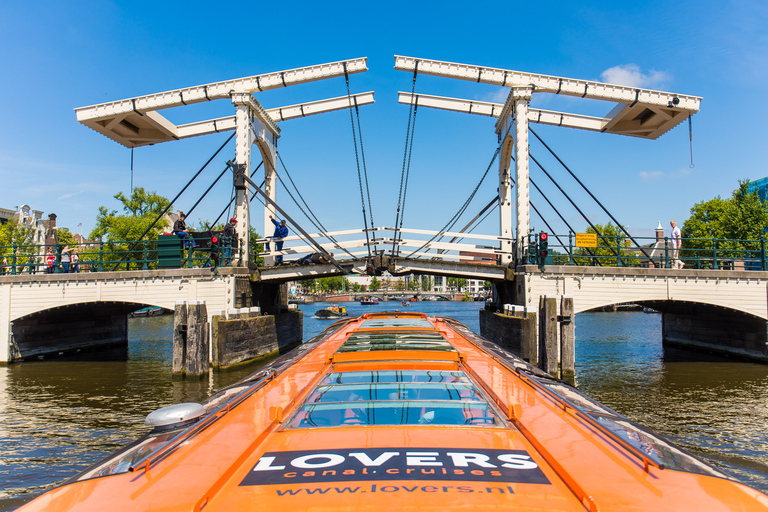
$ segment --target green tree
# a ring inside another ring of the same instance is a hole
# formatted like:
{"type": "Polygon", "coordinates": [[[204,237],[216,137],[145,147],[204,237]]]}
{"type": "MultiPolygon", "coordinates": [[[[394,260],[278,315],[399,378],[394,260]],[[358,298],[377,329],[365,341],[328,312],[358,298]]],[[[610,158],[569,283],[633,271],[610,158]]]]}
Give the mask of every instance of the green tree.
{"type": "MultiPolygon", "coordinates": [[[[124,259],[128,261],[142,259],[144,252],[144,244],[138,243],[130,254],[125,253],[162,212],[165,208],[170,206],[169,200],[155,192],[148,192],[142,187],[136,187],[128,198],[121,191],[113,197],[123,204],[123,213],[100,206],[96,221],[96,225],[90,234],[89,238],[104,240],[105,259],[112,264],[124,259]]],[[[156,240],[169,224],[166,218],[161,218],[145,236],[144,240],[148,241],[147,247],[152,253],[157,249],[156,240]]],[[[94,251],[87,251],[91,254],[81,254],[81,261],[92,261],[95,256],[94,251]]],[[[129,269],[131,263],[126,263],[129,269]]]]}
{"type": "Polygon", "coordinates": [[[422,291],[431,291],[433,286],[433,279],[429,276],[422,276],[421,279],[421,287],[422,291]]]}
{"type": "Polygon", "coordinates": [[[329,277],[321,278],[318,280],[321,291],[336,291],[341,289],[343,285],[343,280],[342,276],[333,276],[329,277]]]}
{"type": "Polygon", "coordinates": [[[400,291],[401,291],[405,290],[406,286],[404,281],[403,278],[400,278],[396,281],[395,286],[395,290],[400,291]]]}
{"type": "Polygon", "coordinates": [[[33,265],[38,248],[32,246],[34,239],[34,229],[14,220],[12,220],[7,223],[0,226],[0,261],[4,260],[10,269],[7,271],[12,271],[11,267],[14,265],[14,255],[15,253],[16,274],[30,269],[21,267],[29,261],[33,265]]]}
{"type": "Polygon", "coordinates": [[[373,276],[370,282],[369,286],[369,290],[374,292],[379,290],[381,286],[381,282],[375,277],[377,276],[373,276]]]}
{"type": "Polygon", "coordinates": [[[588,233],[598,233],[597,247],[589,249],[585,248],[574,248],[574,260],[577,265],[583,265],[587,266],[592,265],[617,266],[617,248],[621,247],[622,266],[638,266],[639,260],[634,253],[627,250],[631,248],[632,242],[624,234],[618,226],[610,222],[604,225],[596,224],[597,231],[590,226],[586,231],[588,233]]]}
{"type": "Polygon", "coordinates": [[[760,241],[768,224],[768,209],[766,203],[761,201],[756,192],[748,193],[749,180],[740,181],[738,188],[733,191],[731,198],[725,199],[718,197],[697,203],[691,209],[691,215],[684,223],[681,230],[683,241],[680,256],[685,259],[697,257],[711,259],[716,246],[718,258],[738,258],[759,257],[760,241]]]}

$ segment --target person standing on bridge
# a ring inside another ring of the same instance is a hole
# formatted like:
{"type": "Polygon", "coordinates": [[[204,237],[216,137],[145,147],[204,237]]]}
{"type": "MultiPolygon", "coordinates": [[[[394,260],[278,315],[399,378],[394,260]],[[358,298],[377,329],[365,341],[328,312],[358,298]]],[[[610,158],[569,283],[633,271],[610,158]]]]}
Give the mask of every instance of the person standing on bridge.
{"type": "MultiPolygon", "coordinates": [[[[270,219],[275,226],[275,230],[272,237],[270,237],[275,243],[275,250],[280,251],[282,250],[284,241],[283,240],[288,234],[288,229],[286,226],[286,221],[282,220],[278,223],[271,214],[270,219]]],[[[276,258],[276,265],[282,265],[283,261],[283,256],[279,254],[276,258]]],[[[270,251],[269,242],[266,245],[266,250],[270,251]]]]}
{"type": "Polygon", "coordinates": [[[677,224],[675,220],[671,220],[670,224],[672,228],[671,241],[671,246],[672,248],[670,256],[672,261],[671,267],[677,269],[681,269],[684,267],[684,263],[679,259],[679,252],[681,248],[681,231],[677,224]]]}
{"type": "Polygon", "coordinates": [[[229,264],[230,258],[230,254],[234,255],[237,251],[238,243],[238,235],[236,230],[237,218],[233,216],[224,227],[223,232],[225,252],[224,257],[224,263],[225,265],[229,264]]]}
{"type": "Polygon", "coordinates": [[[63,273],[70,273],[70,263],[71,259],[70,250],[71,250],[67,244],[61,251],[61,255],[60,260],[62,265],[62,269],[63,273]]]}
{"type": "Polygon", "coordinates": [[[194,241],[189,241],[189,232],[185,222],[186,217],[184,213],[180,211],[179,217],[174,223],[173,230],[172,232],[187,243],[188,247],[190,245],[194,246],[195,245],[194,241]]]}
{"type": "Polygon", "coordinates": [[[49,247],[47,250],[45,261],[46,263],[46,274],[53,274],[55,269],[55,257],[53,253],[53,249],[49,247]]]}

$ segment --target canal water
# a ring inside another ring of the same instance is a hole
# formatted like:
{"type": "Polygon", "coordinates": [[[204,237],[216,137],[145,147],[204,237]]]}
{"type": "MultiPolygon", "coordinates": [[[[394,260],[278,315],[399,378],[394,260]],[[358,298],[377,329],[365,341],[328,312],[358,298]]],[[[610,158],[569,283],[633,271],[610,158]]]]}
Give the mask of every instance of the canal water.
{"type": "MultiPolygon", "coordinates": [[[[14,509],[145,433],[144,416],[158,407],[185,401],[198,401],[255,370],[253,366],[216,374],[202,380],[190,381],[171,379],[171,356],[172,316],[129,319],[130,340],[128,362],[59,362],[25,363],[0,367],[0,512],[14,509]]],[[[661,347],[661,315],[638,312],[580,313],[576,321],[576,383],[579,388],[610,407],[666,436],[670,440],[729,474],[766,493],[768,487],[768,366],[712,358],[661,347]]],[[[478,311],[483,303],[439,302],[417,302],[407,310],[452,317],[479,333],[478,311]]],[[[313,318],[314,312],[328,304],[303,305],[306,340],[319,333],[331,322],[313,318]]],[[[352,316],[365,312],[403,309],[399,303],[391,302],[366,307],[355,303],[344,304],[352,316]]]]}

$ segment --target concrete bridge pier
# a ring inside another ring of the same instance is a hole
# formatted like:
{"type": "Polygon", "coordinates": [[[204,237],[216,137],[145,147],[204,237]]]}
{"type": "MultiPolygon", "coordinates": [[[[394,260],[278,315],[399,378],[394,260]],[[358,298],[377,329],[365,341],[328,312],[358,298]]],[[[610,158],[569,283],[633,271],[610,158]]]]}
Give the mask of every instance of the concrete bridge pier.
{"type": "Polygon", "coordinates": [[[642,304],[661,312],[662,316],[662,338],[664,345],[698,351],[702,351],[761,362],[768,362],[768,324],[764,319],[745,313],[717,306],[687,302],[659,302],[646,302],[642,304]]]}
{"type": "Polygon", "coordinates": [[[100,358],[118,360],[127,358],[128,348],[128,314],[136,309],[135,305],[113,302],[105,302],[93,304],[77,304],[49,309],[17,319],[10,324],[9,361],[32,361],[56,358],[77,359],[86,359],[100,358]]]}

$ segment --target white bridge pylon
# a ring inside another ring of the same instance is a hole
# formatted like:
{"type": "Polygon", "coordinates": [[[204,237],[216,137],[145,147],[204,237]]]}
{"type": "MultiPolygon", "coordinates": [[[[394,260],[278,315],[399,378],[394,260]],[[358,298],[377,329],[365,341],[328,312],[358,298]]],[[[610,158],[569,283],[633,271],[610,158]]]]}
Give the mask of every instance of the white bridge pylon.
{"type": "Polygon", "coordinates": [[[510,168],[512,151],[514,150],[517,189],[516,200],[516,230],[515,234],[517,254],[522,255],[525,240],[530,228],[528,122],[540,123],[650,139],[655,139],[675,127],[699,110],[701,98],[699,97],[591,81],[410,57],[395,56],[395,69],[410,72],[509,87],[510,92],[504,105],[470,100],[400,92],[399,99],[401,103],[499,118],[495,127],[502,149],[500,155],[499,178],[500,237],[511,240],[502,242],[502,264],[510,264],[514,259],[512,240],[512,217],[510,168]],[[528,108],[533,93],[559,94],[617,103],[605,117],[597,117],[528,108]]]}
{"type": "MultiPolygon", "coordinates": [[[[99,104],[75,109],[77,120],[83,124],[127,147],[132,148],[231,130],[236,130],[236,164],[248,177],[251,172],[251,148],[256,143],[264,162],[265,192],[274,203],[276,196],[276,177],[275,170],[277,141],[281,131],[277,123],[286,120],[374,103],[374,92],[367,92],[265,110],[253,95],[258,92],[367,71],[367,58],[358,58],[190,87],[99,104]],[[235,107],[235,115],[185,124],[176,125],[160,114],[158,110],[220,99],[230,100],[235,107]]],[[[237,232],[241,242],[242,260],[247,265],[250,253],[249,229],[250,225],[249,190],[245,185],[236,189],[236,204],[237,232]]],[[[273,227],[268,217],[276,213],[270,203],[266,202],[264,217],[264,234],[271,232],[273,227]]]]}

